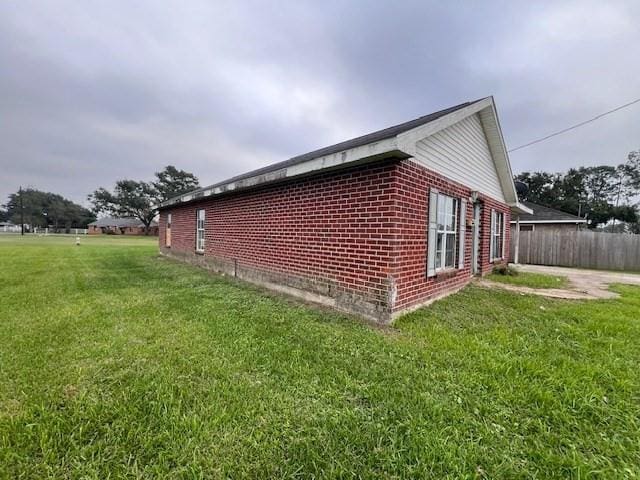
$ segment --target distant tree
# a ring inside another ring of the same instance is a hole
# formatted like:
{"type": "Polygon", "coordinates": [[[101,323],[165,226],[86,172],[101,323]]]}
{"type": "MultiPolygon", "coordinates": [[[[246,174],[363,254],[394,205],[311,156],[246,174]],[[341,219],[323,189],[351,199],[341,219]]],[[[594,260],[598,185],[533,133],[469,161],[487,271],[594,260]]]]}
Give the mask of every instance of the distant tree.
{"type": "Polygon", "coordinates": [[[121,180],[117,181],[113,192],[101,187],[88,196],[88,200],[92,203],[96,214],[104,213],[119,217],[133,217],[141,221],[145,227],[145,232],[149,234],[149,228],[156,216],[161,202],[186,191],[197,188],[199,184],[198,179],[192,174],[176,168],[170,165],[155,174],[156,179],[151,182],[128,180],[121,180]]]}
{"type": "Polygon", "coordinates": [[[104,213],[118,217],[132,217],[141,221],[145,228],[145,233],[148,234],[150,226],[157,214],[156,192],[152,185],[148,183],[129,180],[121,180],[116,182],[114,193],[110,192],[104,188],[99,188],[92,194],[87,197],[94,207],[94,212],[98,214],[104,213]]]}
{"type": "Polygon", "coordinates": [[[87,224],[95,220],[95,215],[89,210],[57,194],[28,188],[10,195],[6,206],[6,217],[17,225],[21,223],[20,198],[21,194],[24,211],[24,220],[26,224],[36,227],[52,227],[56,229],[85,228],[87,224]]]}
{"type": "Polygon", "coordinates": [[[522,200],[525,200],[540,204],[547,204],[552,196],[552,192],[555,184],[556,175],[545,172],[523,172],[516,176],[516,179],[528,185],[528,191],[522,200]]]}
{"type": "Polygon", "coordinates": [[[524,172],[516,176],[516,180],[526,183],[530,188],[524,199],[546,206],[582,216],[587,215],[590,221],[589,228],[596,228],[613,220],[618,220],[626,224],[625,230],[632,230],[631,224],[638,222],[638,209],[632,200],[640,195],[640,150],[629,154],[627,162],[616,167],[606,165],[600,166],[573,168],[565,173],[531,172],[524,172]]]}
{"type": "Polygon", "coordinates": [[[9,215],[7,211],[2,207],[4,206],[0,206],[0,222],[5,222],[9,220],[9,215]]]}
{"type": "Polygon", "coordinates": [[[156,179],[152,184],[157,193],[157,201],[160,203],[174,197],[199,187],[199,181],[197,177],[191,173],[181,170],[176,169],[176,167],[170,165],[165,167],[162,171],[155,173],[156,179]]]}
{"type": "Polygon", "coordinates": [[[625,175],[625,185],[629,192],[634,195],[640,194],[640,150],[629,152],[627,162],[621,166],[625,175]]]}

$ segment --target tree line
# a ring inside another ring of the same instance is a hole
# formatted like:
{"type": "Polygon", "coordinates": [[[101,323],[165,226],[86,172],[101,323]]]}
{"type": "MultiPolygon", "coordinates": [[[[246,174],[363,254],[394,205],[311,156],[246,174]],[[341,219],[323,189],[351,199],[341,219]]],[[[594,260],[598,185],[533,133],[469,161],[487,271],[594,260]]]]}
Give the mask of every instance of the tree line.
{"type": "Polygon", "coordinates": [[[9,195],[7,203],[0,210],[0,221],[9,221],[18,225],[22,223],[34,227],[61,229],[68,230],[72,228],[86,228],[87,224],[95,220],[96,216],[92,211],[77,204],[55,193],[47,192],[27,187],[9,195]]]}
{"type": "Polygon", "coordinates": [[[154,173],[154,181],[118,180],[112,190],[100,187],[87,197],[93,208],[87,209],[57,194],[37,190],[32,188],[22,189],[10,195],[7,203],[0,207],[0,221],[10,221],[15,224],[24,223],[33,227],[51,227],[55,229],[85,228],[90,223],[96,220],[97,216],[103,214],[119,217],[134,217],[143,223],[147,232],[151,224],[157,215],[160,204],[168,199],[199,187],[199,179],[193,174],[169,165],[159,172],[154,173]]]}
{"type": "Polygon", "coordinates": [[[601,165],[597,166],[573,168],[561,173],[539,172],[524,172],[515,176],[515,180],[525,183],[528,187],[528,192],[521,195],[521,199],[583,217],[587,217],[589,229],[597,229],[614,230],[612,224],[617,224],[616,231],[640,233],[640,218],[638,201],[640,194],[640,150],[629,152],[626,162],[616,166],[601,165]]]}

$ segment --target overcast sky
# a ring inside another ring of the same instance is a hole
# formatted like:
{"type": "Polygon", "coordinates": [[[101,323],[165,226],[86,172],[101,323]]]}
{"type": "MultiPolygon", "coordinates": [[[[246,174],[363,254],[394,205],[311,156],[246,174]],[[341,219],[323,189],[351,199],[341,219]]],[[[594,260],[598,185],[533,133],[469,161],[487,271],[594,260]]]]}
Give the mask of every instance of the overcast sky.
{"type": "MultiPolygon", "coordinates": [[[[41,1],[20,0],[0,2],[0,203],[21,185],[59,193],[86,205],[86,195],[99,186],[111,187],[118,178],[148,179],[167,164],[194,172],[205,185],[286,158],[473,99],[494,95],[508,147],[514,147],[640,97],[640,1],[498,2],[358,1],[226,2],[201,0],[159,1],[41,1]]],[[[573,132],[510,155],[513,170],[562,170],[572,166],[621,163],[629,151],[640,148],[640,103],[573,132]]]]}

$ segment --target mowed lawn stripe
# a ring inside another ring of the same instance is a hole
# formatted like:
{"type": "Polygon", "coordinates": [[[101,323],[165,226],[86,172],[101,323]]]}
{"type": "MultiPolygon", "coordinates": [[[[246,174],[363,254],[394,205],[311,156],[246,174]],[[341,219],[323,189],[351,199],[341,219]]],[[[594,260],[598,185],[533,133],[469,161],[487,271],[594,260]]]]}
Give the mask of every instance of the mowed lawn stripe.
{"type": "Polygon", "coordinates": [[[344,315],[305,305],[159,257],[154,239],[82,238],[78,248],[71,237],[19,238],[0,237],[0,292],[0,478],[121,478],[270,478],[313,477],[412,478],[627,478],[640,475],[640,348],[640,288],[616,286],[622,297],[612,301],[584,302],[557,301],[473,287],[399,320],[393,329],[372,328],[344,315]]]}

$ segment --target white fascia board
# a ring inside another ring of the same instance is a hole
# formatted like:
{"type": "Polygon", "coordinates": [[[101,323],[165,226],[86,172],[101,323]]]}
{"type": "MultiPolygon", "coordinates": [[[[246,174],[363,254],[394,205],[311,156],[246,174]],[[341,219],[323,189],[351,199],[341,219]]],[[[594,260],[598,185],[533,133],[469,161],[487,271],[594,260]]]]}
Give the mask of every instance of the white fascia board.
{"type": "Polygon", "coordinates": [[[285,177],[292,177],[320,170],[337,167],[341,165],[355,162],[370,157],[376,157],[399,150],[398,145],[397,137],[394,137],[357,147],[325,156],[315,158],[305,162],[288,167],[286,173],[285,177]]]}
{"type": "MultiPolygon", "coordinates": [[[[492,156],[495,163],[497,172],[503,188],[503,192],[508,203],[519,204],[518,196],[516,191],[510,162],[498,116],[497,111],[493,97],[489,97],[490,105],[485,109],[480,112],[480,119],[484,129],[492,156]]],[[[526,207],[522,206],[526,211],[530,210],[526,207]]]]}
{"type": "Polygon", "coordinates": [[[383,140],[356,147],[332,154],[311,159],[307,161],[289,166],[273,171],[238,180],[202,190],[185,194],[162,203],[162,207],[180,204],[196,199],[213,196],[223,193],[238,190],[313,173],[337,168],[343,165],[352,164],[369,159],[380,159],[395,155],[406,158],[411,156],[406,152],[399,151],[397,137],[392,137],[383,140]]]}
{"type": "Polygon", "coordinates": [[[527,207],[521,203],[519,202],[513,202],[515,203],[510,203],[509,205],[511,209],[512,213],[521,214],[527,214],[531,215],[535,213],[534,212],[531,208],[527,207]]]}
{"type": "MultiPolygon", "coordinates": [[[[523,224],[556,224],[554,223],[572,224],[587,223],[587,220],[583,219],[579,219],[577,220],[521,220],[518,222],[522,225],[523,224]]],[[[513,220],[509,223],[515,224],[518,220],[513,220]]]]}

